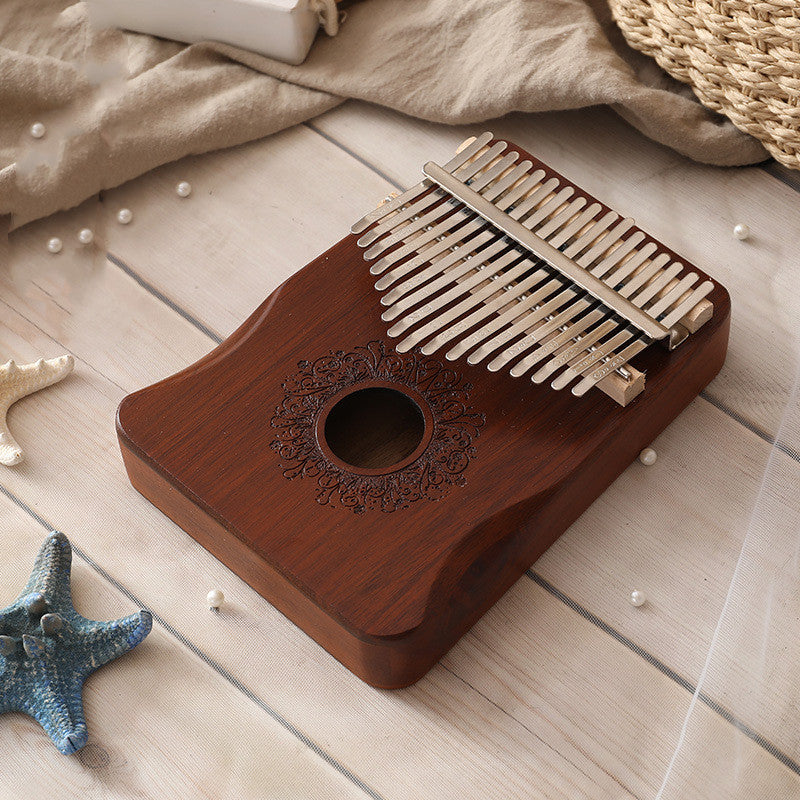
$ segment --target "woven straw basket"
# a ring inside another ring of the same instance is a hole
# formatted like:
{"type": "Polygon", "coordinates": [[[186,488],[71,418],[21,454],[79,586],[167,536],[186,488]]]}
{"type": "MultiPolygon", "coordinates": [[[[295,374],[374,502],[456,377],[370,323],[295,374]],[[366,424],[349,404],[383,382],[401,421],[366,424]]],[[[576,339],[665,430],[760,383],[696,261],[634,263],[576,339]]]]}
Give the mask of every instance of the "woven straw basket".
{"type": "Polygon", "coordinates": [[[690,84],[701,102],[710,108],[727,116],[737,127],[759,139],[776,160],[791,168],[800,169],[800,0],[773,0],[769,2],[744,2],[740,0],[609,0],[614,17],[630,45],[654,58],[658,64],[678,80],[690,84]]]}

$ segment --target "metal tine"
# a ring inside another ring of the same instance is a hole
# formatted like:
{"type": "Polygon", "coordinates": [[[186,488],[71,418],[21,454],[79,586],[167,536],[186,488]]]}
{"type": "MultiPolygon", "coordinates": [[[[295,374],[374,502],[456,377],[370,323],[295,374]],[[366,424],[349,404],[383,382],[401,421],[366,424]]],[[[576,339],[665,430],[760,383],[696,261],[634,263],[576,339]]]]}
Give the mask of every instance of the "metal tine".
{"type": "MultiPolygon", "coordinates": [[[[487,342],[482,345],[470,355],[469,363],[478,363],[490,353],[517,335],[522,333],[534,324],[549,315],[556,312],[574,297],[574,293],[566,288],[562,280],[558,279],[548,284],[547,294],[539,297],[540,307],[528,311],[522,316],[510,327],[503,330],[487,342]]],[[[498,329],[509,320],[498,319],[492,321],[477,332],[479,336],[473,338],[479,341],[498,329]]],[[[501,316],[507,317],[509,312],[501,316]]]]}
{"type": "Polygon", "coordinates": [[[549,241],[550,236],[564,225],[578,212],[587,204],[585,198],[577,198],[569,203],[566,208],[557,214],[549,221],[542,225],[537,232],[537,235],[549,241]]]}
{"type": "Polygon", "coordinates": [[[695,289],[687,299],[680,303],[662,320],[662,324],[666,327],[670,328],[682,319],[688,313],[694,308],[696,304],[706,297],[714,289],[714,284],[710,281],[705,281],[695,289]]]}
{"type": "Polygon", "coordinates": [[[626,298],[637,291],[657,274],[670,260],[670,255],[663,253],[658,256],[648,265],[635,275],[618,290],[621,295],[626,298]]]}
{"type": "MultiPolygon", "coordinates": [[[[459,342],[445,354],[448,360],[454,360],[459,357],[494,333],[520,317],[525,323],[523,330],[530,326],[527,321],[529,309],[540,301],[535,296],[531,295],[521,300],[459,342]]],[[[474,364],[479,362],[490,352],[500,346],[514,334],[506,334],[507,329],[495,337],[487,344],[477,350],[469,356],[469,363],[474,364]]]]}
{"type": "MultiPolygon", "coordinates": [[[[482,346],[468,357],[468,362],[472,364],[477,363],[515,336],[525,331],[529,326],[524,318],[511,327],[503,331],[482,346]]],[[[532,332],[512,348],[510,348],[493,361],[494,371],[507,362],[539,342],[544,333],[532,332]]],[[[583,227],[602,207],[598,204],[593,204],[582,214],[566,229],[553,238],[551,242],[553,246],[559,247],[572,235],[583,227]]],[[[481,329],[475,332],[462,343],[447,354],[447,358],[454,358],[481,341],[500,326],[494,325],[486,332],[481,329]]],[[[597,227],[594,227],[569,248],[564,253],[569,255],[571,249],[578,252],[597,236],[597,227]]],[[[596,224],[603,230],[619,217],[613,212],[608,212],[596,224]]],[[[519,315],[506,312],[503,316],[503,324],[511,322],[519,315]]],[[[579,291],[569,289],[570,294],[565,296],[567,300],[578,296],[579,291]]],[[[578,313],[591,304],[587,302],[583,307],[575,309],[574,314],[578,313]]]]}
{"type": "MultiPolygon", "coordinates": [[[[531,276],[511,288],[506,289],[502,295],[476,309],[473,313],[443,331],[423,348],[423,353],[428,354],[433,352],[457,336],[465,332],[479,322],[511,302],[518,306],[523,306],[528,309],[551,295],[554,290],[564,286],[560,280],[553,280],[520,301],[519,296],[541,282],[541,279],[532,280],[536,276],[531,276]]],[[[549,299],[541,308],[531,312],[532,316],[541,319],[549,313],[548,307],[557,308],[556,298],[549,299]]],[[[495,316],[486,327],[496,326],[499,316],[495,316]]]]}
{"type": "Polygon", "coordinates": [[[619,325],[614,319],[606,319],[597,326],[583,335],[580,339],[552,358],[532,376],[533,383],[540,383],[547,379],[551,374],[581,355],[585,350],[619,325]]]}
{"type": "Polygon", "coordinates": [[[466,256],[461,252],[452,253],[425,270],[415,274],[384,295],[381,299],[382,305],[393,306],[396,310],[390,317],[387,312],[382,316],[384,320],[391,319],[423,298],[431,295],[441,287],[453,282],[467,272],[483,265],[496,254],[509,247],[509,243],[502,239],[498,239],[488,246],[466,256]],[[402,297],[434,276],[440,276],[403,301],[398,302],[402,297]],[[458,266],[448,269],[456,261],[463,261],[458,266]]]}
{"type": "Polygon", "coordinates": [[[682,263],[673,263],[656,277],[632,299],[633,304],[641,308],[653,298],[653,297],[666,287],[668,283],[678,275],[683,268],[682,263]]]}
{"type": "Polygon", "coordinates": [[[610,286],[615,287],[633,272],[648,258],[657,250],[657,246],[653,243],[648,243],[626,262],[617,268],[611,275],[606,278],[606,281],[610,286]]]}
{"type": "Polygon", "coordinates": [[[593,246],[583,255],[577,259],[577,264],[582,267],[588,269],[592,262],[608,249],[612,245],[621,239],[624,234],[634,225],[634,220],[630,218],[625,218],[619,222],[598,242],[593,246]]]}
{"type": "MultiPolygon", "coordinates": [[[[351,226],[351,233],[358,234],[364,231],[371,225],[414,199],[433,184],[429,179],[425,179],[388,202],[368,213],[351,226]]],[[[482,134],[444,165],[444,169],[452,172],[466,163],[491,141],[493,134],[487,131],[482,134]]]]}
{"type": "MultiPolygon", "coordinates": [[[[586,314],[576,319],[569,327],[538,347],[516,365],[510,373],[518,378],[542,360],[555,352],[589,327],[602,320],[605,315],[602,309],[596,307],[586,314]]],[[[497,371],[506,363],[508,359],[496,364],[503,354],[488,365],[490,371],[497,371]]],[[[589,301],[583,300],[580,303],[585,303],[584,309],[590,305],[589,301]]],[[[550,322],[541,328],[550,327],[550,322]]],[[[571,310],[567,309],[564,314],[571,310]]]]}
{"type": "Polygon", "coordinates": [[[557,209],[575,193],[573,187],[565,187],[548,200],[536,211],[526,219],[520,219],[521,223],[527,228],[533,230],[538,224],[546,219],[553,211],[557,209]]]}
{"type": "Polygon", "coordinates": [[[565,388],[574,379],[630,338],[633,334],[627,330],[622,330],[600,345],[562,372],[550,383],[552,389],[559,390],[565,388]]]}
{"type": "MultiPolygon", "coordinates": [[[[390,253],[372,266],[370,270],[371,274],[380,274],[393,264],[415,249],[419,251],[415,257],[401,267],[404,274],[450,246],[448,241],[436,243],[424,250],[420,249],[435,237],[428,231],[418,236],[408,245],[390,253]]],[[[527,179],[523,181],[495,203],[501,211],[507,208],[522,194],[535,188],[545,174],[542,170],[537,170],[527,179]]],[[[465,236],[486,227],[487,223],[482,218],[476,219],[468,212],[458,212],[465,219],[473,219],[453,234],[458,242],[465,236]]],[[[493,201],[496,197],[495,190],[499,195],[504,189],[500,188],[507,179],[501,179],[483,194],[486,198],[493,201]]],[[[540,186],[535,192],[540,193],[543,188],[547,187],[547,194],[559,183],[556,179],[551,179],[540,186]]],[[[494,238],[498,235],[492,230],[489,238],[494,238]]]]}
{"type": "MultiPolygon", "coordinates": [[[[445,215],[457,210],[463,211],[459,204],[453,203],[446,193],[439,192],[439,197],[434,197],[434,201],[443,197],[449,199],[406,225],[398,226],[431,204],[426,197],[365,234],[358,240],[358,244],[363,247],[378,239],[382,240],[364,253],[365,259],[370,260],[393,245],[445,215]]],[[[459,180],[466,180],[473,176],[472,188],[476,191],[480,191],[513,165],[519,157],[519,153],[513,152],[500,159],[497,163],[480,173],[480,168],[474,169],[479,162],[474,162],[463,168],[463,175],[459,175],[459,180]]],[[[487,156],[498,156],[493,151],[497,145],[488,152],[487,156]]]]}
{"type": "Polygon", "coordinates": [[[632,358],[647,347],[652,342],[647,338],[639,338],[622,350],[612,358],[593,369],[589,375],[585,375],[581,381],[572,388],[572,394],[578,397],[582,396],[602,379],[615,370],[627,363],[632,358]]]}
{"type": "MultiPolygon", "coordinates": [[[[400,208],[408,202],[412,201],[433,184],[429,179],[425,179],[386,203],[371,211],[351,226],[351,233],[358,234],[366,230],[369,226],[400,208]]],[[[492,132],[485,132],[478,136],[473,142],[458,153],[444,165],[444,169],[453,173],[465,164],[490,142],[493,137],[492,132]]]]}
{"type": "MultiPolygon", "coordinates": [[[[591,305],[591,300],[581,299],[572,304],[535,330],[531,336],[524,339],[508,348],[487,365],[490,371],[497,371],[511,360],[529,348],[531,344],[539,341],[546,336],[569,323],[572,319],[591,305]],[[527,341],[530,337],[533,341],[527,341]]],[[[545,357],[546,353],[538,356],[533,354],[517,364],[509,371],[513,377],[520,377],[535,363],[545,357]]],[[[598,312],[598,320],[602,316],[602,312],[598,312]]]]}
{"type": "MultiPolygon", "coordinates": [[[[531,268],[531,263],[526,259],[506,272],[502,273],[497,281],[492,281],[482,289],[468,296],[445,314],[436,316],[427,323],[401,341],[397,346],[398,352],[405,352],[459,316],[482,302],[489,296],[518,278],[531,268]]],[[[472,282],[481,277],[485,280],[488,276],[475,275],[472,280],[458,286],[451,290],[454,294],[458,289],[458,294],[462,294],[461,289],[465,284],[472,282]]],[[[548,276],[548,271],[543,269],[538,271],[540,275],[540,280],[548,276]]],[[[393,335],[391,329],[388,335],[393,335]]]]}
{"type": "Polygon", "coordinates": [[[650,315],[657,318],[672,305],[680,299],[680,297],[693,287],[695,283],[699,280],[699,276],[695,273],[691,273],[684,277],[670,290],[647,310],[650,315]]]}
{"type": "Polygon", "coordinates": [[[620,216],[611,210],[593,224],[590,229],[583,234],[563,251],[568,257],[573,258],[581,252],[587,247],[604,231],[617,220],[620,216]]]}
{"type": "Polygon", "coordinates": [[[550,243],[555,247],[559,248],[578,231],[582,229],[591,219],[593,219],[601,207],[598,203],[594,203],[587,208],[565,227],[553,234],[550,243]]]}
{"type": "Polygon", "coordinates": [[[623,258],[642,242],[646,235],[641,232],[636,232],[621,244],[590,271],[597,277],[603,277],[623,258]]]}
{"type": "MultiPolygon", "coordinates": [[[[389,335],[396,336],[434,311],[479,283],[495,274],[523,256],[519,251],[511,249],[483,270],[477,270],[462,282],[457,282],[448,290],[433,296],[427,286],[402,300],[383,313],[381,317],[384,321],[390,321],[420,302],[427,300],[423,308],[411,313],[390,329],[389,335]]],[[[445,274],[437,283],[436,289],[455,281],[454,270],[445,274]]],[[[474,268],[467,262],[459,266],[459,275],[463,276],[474,268]]],[[[535,266],[526,258],[522,265],[527,264],[529,269],[535,266]]]]}

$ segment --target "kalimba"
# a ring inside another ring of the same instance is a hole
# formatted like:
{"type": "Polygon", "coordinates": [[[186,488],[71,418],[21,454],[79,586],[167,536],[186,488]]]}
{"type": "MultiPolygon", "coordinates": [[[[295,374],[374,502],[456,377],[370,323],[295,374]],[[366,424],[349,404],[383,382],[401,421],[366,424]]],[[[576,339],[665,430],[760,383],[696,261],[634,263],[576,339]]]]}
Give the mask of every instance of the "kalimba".
{"type": "Polygon", "coordinates": [[[396,688],[418,680],[708,383],[722,366],[727,346],[730,304],[727,291],[659,242],[516,146],[484,133],[443,166],[426,163],[422,182],[378,207],[353,226],[352,233],[280,286],[233,335],[202,360],[164,381],[125,397],[116,421],[124,462],[135,487],[357,675],[374,686],[396,688]]]}

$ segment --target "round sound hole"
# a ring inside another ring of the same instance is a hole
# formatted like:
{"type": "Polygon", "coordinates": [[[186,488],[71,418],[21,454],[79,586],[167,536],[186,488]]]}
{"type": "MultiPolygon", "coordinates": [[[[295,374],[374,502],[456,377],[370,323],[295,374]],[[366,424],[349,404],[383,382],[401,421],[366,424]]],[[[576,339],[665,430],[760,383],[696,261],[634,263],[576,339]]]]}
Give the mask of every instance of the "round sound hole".
{"type": "Polygon", "coordinates": [[[372,387],[358,390],[344,397],[331,408],[324,425],[324,437],[332,453],[343,462],[358,469],[388,469],[404,461],[420,446],[425,433],[425,422],[423,412],[414,400],[402,392],[387,387],[372,387]]]}

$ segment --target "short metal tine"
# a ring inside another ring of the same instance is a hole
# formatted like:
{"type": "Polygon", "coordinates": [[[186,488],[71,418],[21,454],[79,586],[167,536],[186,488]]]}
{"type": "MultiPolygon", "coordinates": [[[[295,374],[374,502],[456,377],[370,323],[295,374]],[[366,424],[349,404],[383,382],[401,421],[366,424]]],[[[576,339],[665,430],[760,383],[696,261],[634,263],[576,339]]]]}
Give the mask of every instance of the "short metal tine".
{"type": "Polygon", "coordinates": [[[642,242],[645,236],[642,232],[636,232],[616,248],[598,264],[591,269],[592,274],[601,278],[618,263],[623,258],[642,242]]]}
{"type": "Polygon", "coordinates": [[[514,165],[519,157],[519,153],[513,152],[503,157],[494,165],[472,179],[471,186],[475,191],[481,191],[504,172],[514,165]]]}
{"type": "Polygon", "coordinates": [[[666,327],[670,328],[677,323],[714,289],[714,284],[710,281],[703,281],[691,294],[688,298],[680,303],[663,319],[663,323],[666,327]]]}
{"type": "MultiPolygon", "coordinates": [[[[511,186],[528,174],[529,169],[533,166],[531,161],[523,161],[512,169],[509,173],[499,178],[485,188],[481,192],[487,199],[494,200],[511,186]]],[[[537,171],[543,177],[544,171],[537,171]]]]}
{"type": "Polygon", "coordinates": [[[686,292],[690,290],[699,279],[699,276],[695,273],[691,273],[682,278],[679,282],[662,297],[647,309],[648,313],[657,318],[665,311],[682,297],[686,292]]]}
{"type": "Polygon", "coordinates": [[[586,225],[589,221],[593,219],[601,208],[599,204],[595,203],[586,208],[578,217],[556,233],[555,233],[550,241],[552,245],[559,248],[574,235],[586,225]]]}
{"type": "Polygon", "coordinates": [[[610,246],[621,239],[624,235],[634,224],[634,219],[626,218],[617,223],[603,238],[594,245],[584,254],[577,259],[577,264],[582,267],[588,269],[594,260],[601,256],[610,246]]]}
{"type": "Polygon", "coordinates": [[[401,210],[394,216],[365,232],[357,241],[358,246],[366,248],[374,241],[396,229],[402,223],[407,221],[435,203],[440,201],[445,197],[443,192],[432,192],[401,210]]]}
{"type": "MultiPolygon", "coordinates": [[[[542,360],[553,354],[562,347],[569,344],[577,335],[596,323],[602,321],[604,314],[601,309],[594,309],[579,317],[564,331],[560,332],[552,338],[540,345],[515,366],[514,377],[522,375],[542,360]]],[[[498,360],[503,354],[487,365],[492,372],[499,369],[506,363],[507,359],[500,364],[498,360]]],[[[521,353],[515,353],[513,357],[521,353]]]]}
{"type": "MultiPolygon", "coordinates": [[[[553,198],[547,199],[550,195],[558,189],[560,182],[555,178],[550,178],[532,193],[523,199],[508,212],[510,217],[515,220],[521,220],[527,215],[532,212],[536,205],[543,200],[551,202],[553,198]]],[[[570,196],[575,192],[572,190],[567,192],[566,196],[570,196]]],[[[566,191],[562,188],[560,193],[566,191]]],[[[566,187],[568,191],[572,187],[566,187]]]]}
{"type": "MultiPolygon", "coordinates": [[[[361,233],[371,225],[415,198],[433,184],[430,180],[425,179],[386,203],[367,214],[351,226],[351,233],[356,234],[361,233]]],[[[444,165],[444,169],[451,172],[466,163],[491,141],[493,134],[487,131],[479,136],[444,165]]]]}
{"type": "Polygon", "coordinates": [[[584,376],[581,381],[572,388],[572,394],[578,397],[582,396],[595,385],[612,372],[628,363],[632,358],[647,347],[652,341],[646,338],[639,338],[618,353],[601,364],[591,368],[588,376],[584,371],[584,376]]]}
{"type": "Polygon", "coordinates": [[[539,236],[552,242],[550,238],[552,234],[562,227],[586,205],[586,200],[583,198],[578,198],[568,203],[567,207],[557,214],[550,220],[546,222],[536,231],[539,236]]]}
{"type": "Polygon", "coordinates": [[[627,261],[621,265],[610,275],[605,280],[610,286],[615,287],[632,273],[657,250],[657,246],[653,243],[649,243],[640,249],[627,261]]]}
{"type": "Polygon", "coordinates": [[[554,372],[567,364],[593,344],[619,325],[613,319],[601,322],[598,326],[587,332],[577,341],[555,356],[536,372],[531,378],[534,383],[540,383],[545,380],[554,372]]]}
{"type": "Polygon", "coordinates": [[[682,263],[673,263],[656,277],[632,299],[633,304],[641,308],[663,289],[665,288],[667,284],[677,276],[683,268],[682,263]]]}
{"type": "Polygon", "coordinates": [[[671,257],[667,253],[663,253],[658,256],[648,265],[643,268],[620,287],[619,294],[624,297],[629,297],[643,286],[657,274],[669,262],[671,257]]]}
{"type": "Polygon", "coordinates": [[[602,344],[597,345],[594,349],[561,372],[550,384],[553,389],[559,390],[564,388],[583,372],[634,335],[631,330],[624,330],[619,332],[602,344]]]}
{"type": "Polygon", "coordinates": [[[498,141],[487,150],[487,152],[474,160],[464,164],[457,169],[452,171],[453,177],[458,178],[461,182],[465,182],[475,176],[477,176],[506,150],[508,146],[507,142],[502,141],[498,141]]]}
{"type": "Polygon", "coordinates": [[[564,252],[569,258],[574,258],[584,250],[591,245],[591,243],[615,222],[619,219],[619,215],[612,211],[609,211],[598,220],[592,224],[588,231],[582,234],[578,239],[571,243],[565,248],[564,252]]]}

